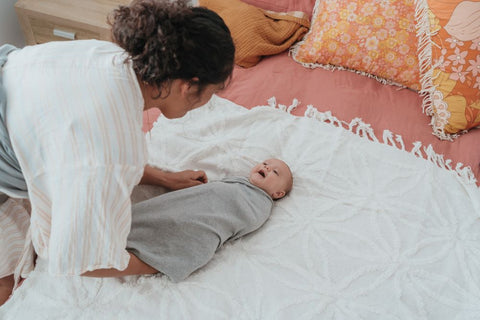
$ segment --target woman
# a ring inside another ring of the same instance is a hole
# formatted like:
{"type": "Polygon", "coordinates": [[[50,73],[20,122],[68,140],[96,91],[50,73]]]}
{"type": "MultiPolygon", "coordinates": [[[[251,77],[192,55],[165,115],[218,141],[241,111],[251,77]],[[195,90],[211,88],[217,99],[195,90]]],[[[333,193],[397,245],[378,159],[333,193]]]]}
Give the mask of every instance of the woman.
{"type": "MultiPolygon", "coordinates": [[[[24,179],[8,179],[9,184],[0,183],[0,192],[13,197],[20,197],[27,192],[31,205],[31,217],[23,251],[16,255],[16,275],[26,274],[30,269],[33,250],[40,258],[48,260],[48,271],[53,274],[78,275],[100,269],[124,270],[133,262],[125,249],[131,221],[130,193],[137,183],[159,184],[172,189],[179,189],[203,183],[207,180],[205,173],[190,170],[177,173],[168,173],[146,166],[146,150],[141,129],[143,111],[157,106],[167,118],[180,118],[189,111],[205,104],[216,91],[221,90],[231,75],[234,61],[234,47],[229,30],[219,16],[208,9],[188,6],[183,0],[173,3],[169,1],[139,0],[115,10],[110,18],[114,43],[92,40],[47,43],[9,52],[2,69],[4,90],[7,103],[0,114],[6,138],[2,137],[3,155],[14,155],[0,157],[0,168],[7,167],[1,174],[24,179]]],[[[11,287],[13,279],[11,264],[2,268],[0,261],[0,287],[11,287]]],[[[13,243],[0,243],[4,252],[13,247],[13,243]]]]}

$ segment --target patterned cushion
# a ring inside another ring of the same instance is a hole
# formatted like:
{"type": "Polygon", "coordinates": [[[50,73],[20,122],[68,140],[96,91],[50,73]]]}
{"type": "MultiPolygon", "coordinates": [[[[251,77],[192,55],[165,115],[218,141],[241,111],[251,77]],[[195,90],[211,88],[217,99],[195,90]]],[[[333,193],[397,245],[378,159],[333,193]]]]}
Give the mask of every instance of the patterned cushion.
{"type": "Polygon", "coordinates": [[[442,139],[450,140],[466,130],[480,125],[480,1],[464,1],[456,0],[444,1],[424,0],[425,10],[423,19],[428,21],[429,29],[422,30],[428,45],[424,54],[428,63],[422,73],[424,92],[426,96],[424,103],[427,114],[432,115],[432,125],[435,134],[442,139]]]}
{"type": "Polygon", "coordinates": [[[317,0],[313,14],[311,30],[298,45],[292,48],[293,59],[309,67],[323,67],[331,69],[347,69],[371,76],[385,83],[399,84],[416,90],[420,89],[417,49],[418,40],[416,35],[415,20],[415,4],[413,0],[398,1],[340,0],[317,0]]]}

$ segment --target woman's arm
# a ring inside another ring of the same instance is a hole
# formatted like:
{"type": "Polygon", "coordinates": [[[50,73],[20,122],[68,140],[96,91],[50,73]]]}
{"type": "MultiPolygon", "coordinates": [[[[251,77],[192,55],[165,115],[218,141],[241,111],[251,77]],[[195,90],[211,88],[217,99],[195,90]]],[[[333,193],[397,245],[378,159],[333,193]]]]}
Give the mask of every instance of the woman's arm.
{"type": "Polygon", "coordinates": [[[194,186],[202,184],[208,182],[208,180],[205,172],[200,170],[201,171],[188,170],[177,172],[167,172],[147,165],[144,170],[144,174],[139,184],[159,185],[167,188],[172,190],[176,190],[194,186]]]}
{"type": "Polygon", "coordinates": [[[145,263],[130,252],[130,260],[128,265],[126,269],[121,271],[117,269],[99,269],[83,273],[82,276],[97,277],[119,277],[133,275],[140,275],[155,274],[159,272],[149,265],[145,263]]]}

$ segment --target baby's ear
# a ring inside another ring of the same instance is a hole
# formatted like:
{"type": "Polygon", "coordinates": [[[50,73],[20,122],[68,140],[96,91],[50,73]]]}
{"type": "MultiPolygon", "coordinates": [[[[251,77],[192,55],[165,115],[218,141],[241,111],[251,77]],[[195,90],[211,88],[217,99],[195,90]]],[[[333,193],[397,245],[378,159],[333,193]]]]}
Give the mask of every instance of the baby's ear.
{"type": "Polygon", "coordinates": [[[285,196],[286,192],[285,194],[285,191],[276,191],[278,192],[274,192],[272,196],[273,199],[276,200],[281,198],[285,196]]]}

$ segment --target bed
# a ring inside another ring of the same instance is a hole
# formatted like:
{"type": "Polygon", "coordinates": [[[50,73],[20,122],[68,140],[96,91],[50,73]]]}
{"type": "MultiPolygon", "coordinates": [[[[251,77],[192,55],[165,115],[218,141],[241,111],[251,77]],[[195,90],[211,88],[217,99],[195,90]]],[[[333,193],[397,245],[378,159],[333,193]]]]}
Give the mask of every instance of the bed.
{"type": "MultiPolygon", "coordinates": [[[[166,170],[202,169],[212,181],[231,175],[246,175],[252,164],[270,157],[278,157],[290,164],[294,177],[294,190],[285,198],[276,202],[270,219],[257,231],[220,249],[211,262],[183,282],[176,284],[161,276],[98,279],[47,275],[44,261],[38,260],[35,269],[7,303],[0,308],[0,319],[375,319],[478,319],[480,314],[480,147],[480,134],[475,111],[480,79],[474,68],[467,73],[470,54],[478,55],[478,32],[458,41],[469,47],[464,68],[460,70],[461,62],[447,66],[433,63],[427,69],[425,56],[434,62],[437,46],[430,46],[430,54],[419,58],[418,88],[374,75],[350,67],[318,63],[302,64],[295,60],[300,46],[311,36],[324,6],[345,4],[345,10],[360,10],[365,1],[248,1],[242,2],[260,10],[265,17],[281,12],[304,12],[311,21],[310,32],[296,34],[298,41],[258,59],[238,61],[252,66],[236,66],[229,87],[213,97],[206,106],[192,111],[181,119],[167,120],[154,110],[146,113],[144,122],[150,163],[166,170]],[[448,67],[455,68],[458,77],[444,78],[448,67]],[[457,121],[461,113],[454,108],[462,108],[466,121],[457,121]],[[459,107],[459,100],[468,102],[459,107]]],[[[435,35],[441,36],[444,28],[428,33],[432,42],[422,42],[422,21],[432,27],[448,25],[449,32],[461,35],[462,25],[449,23],[459,13],[479,12],[474,2],[451,1],[438,8],[428,0],[408,3],[414,8],[419,53],[425,44],[433,44],[435,35]]],[[[162,188],[139,186],[132,196],[133,203],[166,191],[162,188]]],[[[232,31],[237,46],[244,46],[232,31]]],[[[211,0],[202,3],[214,7],[211,0]]]]}

